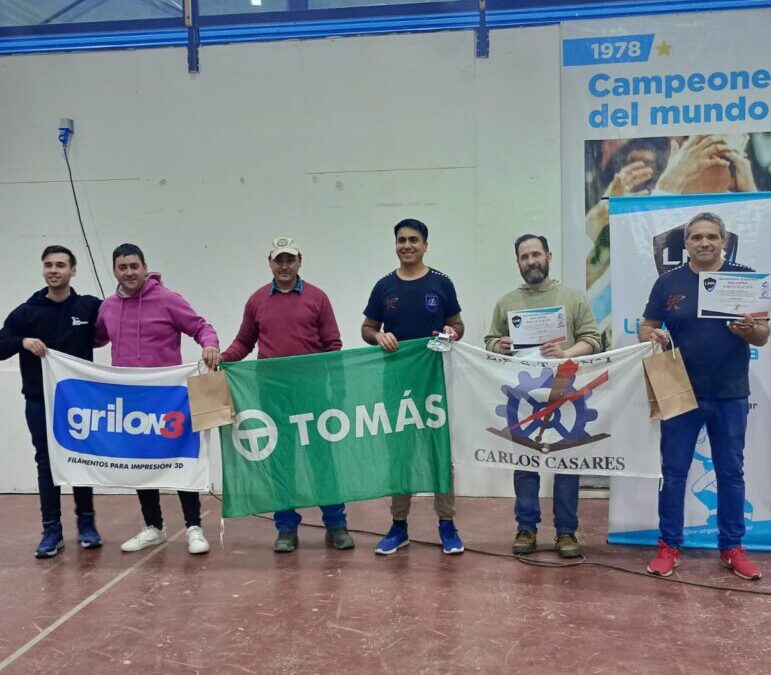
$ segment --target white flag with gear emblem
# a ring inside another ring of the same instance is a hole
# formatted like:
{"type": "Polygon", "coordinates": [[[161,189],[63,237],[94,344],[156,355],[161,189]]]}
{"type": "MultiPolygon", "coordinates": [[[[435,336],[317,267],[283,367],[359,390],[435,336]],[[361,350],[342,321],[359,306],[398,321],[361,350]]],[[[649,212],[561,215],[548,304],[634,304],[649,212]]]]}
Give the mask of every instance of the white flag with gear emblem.
{"type": "Polygon", "coordinates": [[[660,473],[658,422],[650,419],[647,394],[643,376],[642,358],[652,352],[650,344],[639,344],[600,354],[563,360],[548,359],[538,360],[504,356],[461,343],[456,343],[444,356],[453,459],[455,464],[513,470],[544,471],[555,473],[658,477],[660,473]]]}

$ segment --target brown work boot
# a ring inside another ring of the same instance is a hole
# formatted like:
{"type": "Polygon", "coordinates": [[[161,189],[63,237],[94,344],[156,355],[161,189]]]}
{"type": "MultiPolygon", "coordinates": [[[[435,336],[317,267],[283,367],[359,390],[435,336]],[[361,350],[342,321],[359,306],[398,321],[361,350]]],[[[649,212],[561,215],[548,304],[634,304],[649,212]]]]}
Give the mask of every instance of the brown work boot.
{"type": "Polygon", "coordinates": [[[518,531],[513,542],[512,549],[513,553],[517,555],[530,553],[536,551],[536,533],[529,531],[518,531]]]}
{"type": "Polygon", "coordinates": [[[575,534],[570,534],[566,533],[555,537],[555,548],[559,556],[565,558],[570,558],[579,557],[583,554],[575,534]]]}

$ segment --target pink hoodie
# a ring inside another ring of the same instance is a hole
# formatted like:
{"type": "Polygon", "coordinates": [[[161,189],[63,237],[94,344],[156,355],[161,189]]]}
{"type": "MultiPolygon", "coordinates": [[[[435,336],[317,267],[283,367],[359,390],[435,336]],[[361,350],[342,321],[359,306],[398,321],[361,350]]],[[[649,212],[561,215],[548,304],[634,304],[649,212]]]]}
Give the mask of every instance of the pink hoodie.
{"type": "Polygon", "coordinates": [[[182,363],[180,347],[182,333],[189,335],[202,347],[219,346],[217,335],[212,326],[196,313],[180,294],[163,287],[159,273],[152,273],[147,276],[138,294],[132,297],[126,297],[119,285],[116,293],[105,300],[100,307],[95,328],[95,346],[102,346],[112,342],[112,366],[158,367],[178,365],[182,363]]]}

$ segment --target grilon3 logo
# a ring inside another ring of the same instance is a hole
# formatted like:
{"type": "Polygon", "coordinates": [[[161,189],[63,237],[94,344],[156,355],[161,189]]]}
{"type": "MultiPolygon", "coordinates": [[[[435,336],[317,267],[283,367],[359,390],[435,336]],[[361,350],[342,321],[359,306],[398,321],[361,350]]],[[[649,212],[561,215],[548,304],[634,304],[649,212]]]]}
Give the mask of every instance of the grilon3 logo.
{"type": "Polygon", "coordinates": [[[127,459],[162,459],[183,457],[197,458],[200,447],[199,434],[192,432],[187,388],[183,386],[151,386],[123,385],[68,379],[57,383],[54,398],[53,432],[57,442],[63,447],[71,451],[84,454],[127,459]]]}

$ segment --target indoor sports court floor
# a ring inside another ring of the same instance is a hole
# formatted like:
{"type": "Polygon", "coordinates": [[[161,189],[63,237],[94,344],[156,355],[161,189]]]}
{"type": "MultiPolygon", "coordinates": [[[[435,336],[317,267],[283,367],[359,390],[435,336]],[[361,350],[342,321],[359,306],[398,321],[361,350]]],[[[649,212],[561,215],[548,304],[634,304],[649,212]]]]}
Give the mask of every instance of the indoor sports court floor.
{"type": "MultiPolygon", "coordinates": [[[[39,536],[37,495],[1,495],[0,500],[0,669],[4,674],[73,673],[94,675],[130,673],[317,674],[594,673],[768,674],[771,655],[771,553],[753,554],[766,575],[758,582],[741,581],[719,566],[715,551],[686,551],[672,582],[640,574],[653,548],[606,546],[607,500],[582,500],[580,514],[587,562],[563,569],[525,565],[508,554],[514,530],[509,499],[458,499],[456,521],[468,550],[461,556],[445,556],[438,547],[431,498],[416,498],[410,521],[411,545],[387,558],[373,555],[377,534],[355,533],[356,550],[339,552],[325,547],[322,528],[300,526],[300,548],[292,555],[273,554],[274,529],[270,520],[255,518],[227,521],[222,549],[219,540],[219,502],[210,496],[203,497],[204,529],[213,547],[207,556],[188,555],[177,496],[162,497],[170,540],[166,545],[133,554],[122,554],[118,545],[140,527],[139,506],[134,496],[101,496],[96,499],[98,524],[106,545],[87,552],[77,546],[70,497],[64,497],[66,549],[52,560],[33,559],[39,536]]],[[[389,524],[387,500],[349,505],[350,528],[382,533],[389,524]]],[[[545,548],[554,536],[548,525],[539,531],[539,543],[545,548]]],[[[319,524],[318,510],[307,510],[306,523],[319,524]]],[[[554,553],[544,551],[537,559],[558,562],[554,553]]]]}

